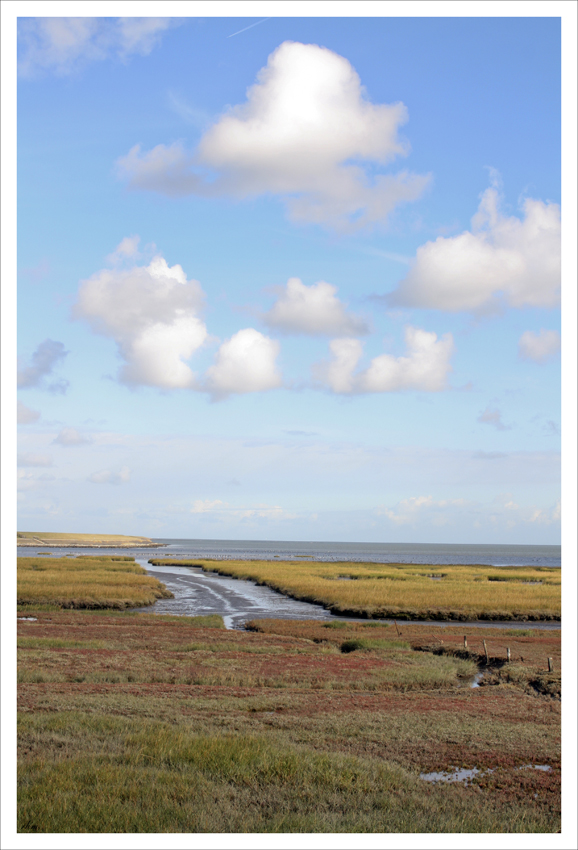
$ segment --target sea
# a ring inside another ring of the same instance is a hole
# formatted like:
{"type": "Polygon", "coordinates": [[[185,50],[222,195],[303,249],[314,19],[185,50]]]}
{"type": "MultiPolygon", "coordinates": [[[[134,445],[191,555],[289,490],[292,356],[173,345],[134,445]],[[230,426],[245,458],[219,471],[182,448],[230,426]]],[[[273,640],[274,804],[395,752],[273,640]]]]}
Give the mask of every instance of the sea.
{"type": "MultiPolygon", "coordinates": [[[[561,567],[561,546],[557,545],[381,543],[288,541],[230,540],[164,538],[151,538],[156,545],[154,549],[103,549],[98,551],[113,554],[138,554],[141,558],[145,550],[151,553],[149,557],[157,556],[225,560],[288,560],[301,561],[398,563],[440,565],[462,564],[469,565],[551,567],[561,567]]],[[[77,554],[95,554],[95,549],[49,547],[48,551],[55,555],[68,553],[77,554]]],[[[29,555],[37,551],[31,547],[18,548],[18,555],[29,555]]]]}

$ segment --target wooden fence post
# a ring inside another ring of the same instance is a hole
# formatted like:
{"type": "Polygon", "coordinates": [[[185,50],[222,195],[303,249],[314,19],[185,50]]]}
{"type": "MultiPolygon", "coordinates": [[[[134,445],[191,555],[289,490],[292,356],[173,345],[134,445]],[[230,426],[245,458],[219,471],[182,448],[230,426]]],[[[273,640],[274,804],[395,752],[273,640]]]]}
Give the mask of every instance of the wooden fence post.
{"type": "Polygon", "coordinates": [[[553,661],[552,657],[548,657],[548,670],[549,672],[553,672],[554,667],[553,665],[553,661]]]}
{"type": "Polygon", "coordinates": [[[486,642],[486,640],[483,640],[483,645],[485,654],[486,664],[490,663],[489,662],[488,652],[486,642]]]}
{"type": "Polygon", "coordinates": [[[467,640],[467,636],[464,636],[464,649],[468,650],[467,649],[468,647],[467,640]]]}
{"type": "Polygon", "coordinates": [[[507,661],[510,662],[511,660],[511,652],[510,647],[507,647],[507,661]]]}

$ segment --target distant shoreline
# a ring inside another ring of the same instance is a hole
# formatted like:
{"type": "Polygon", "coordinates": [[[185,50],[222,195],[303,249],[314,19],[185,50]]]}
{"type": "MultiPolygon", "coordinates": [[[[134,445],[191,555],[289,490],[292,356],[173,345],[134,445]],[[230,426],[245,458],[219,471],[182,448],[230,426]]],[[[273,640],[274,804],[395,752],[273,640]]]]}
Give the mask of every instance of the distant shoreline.
{"type": "Polygon", "coordinates": [[[152,543],[105,543],[101,544],[81,543],[70,543],[66,542],[50,543],[35,541],[30,542],[18,539],[17,544],[18,548],[58,548],[103,549],[119,548],[130,549],[147,549],[162,548],[164,544],[152,543]]]}
{"type": "Polygon", "coordinates": [[[109,549],[113,548],[134,549],[146,549],[157,548],[164,544],[153,542],[149,537],[138,536],[106,534],[25,532],[17,532],[17,546],[29,548],[70,548],[109,549]]]}

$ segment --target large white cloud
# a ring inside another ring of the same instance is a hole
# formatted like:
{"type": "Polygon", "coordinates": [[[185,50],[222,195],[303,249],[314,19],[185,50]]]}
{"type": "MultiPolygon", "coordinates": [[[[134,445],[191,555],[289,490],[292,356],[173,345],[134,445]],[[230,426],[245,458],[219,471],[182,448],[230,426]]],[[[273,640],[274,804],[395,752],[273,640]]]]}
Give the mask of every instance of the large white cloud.
{"type": "Polygon", "coordinates": [[[364,320],[347,312],[343,304],[336,296],[337,288],[326,282],[320,281],[310,286],[305,286],[299,278],[290,278],[273,307],[262,318],[268,326],[284,332],[300,334],[354,336],[368,333],[369,328],[364,320]]]}
{"type": "Polygon", "coordinates": [[[281,386],[282,379],[275,362],[281,348],[278,342],[269,338],[252,328],[247,328],[239,331],[221,345],[216,355],[214,365],[207,370],[205,387],[216,400],[232,394],[242,394],[269,390],[281,386]]]}
{"type": "Polygon", "coordinates": [[[226,193],[241,198],[272,193],[286,199],[290,216],[294,221],[317,223],[339,228],[360,226],[384,220],[400,202],[414,200],[422,194],[430,177],[407,173],[370,175],[370,167],[383,166],[409,149],[398,137],[398,128],[407,121],[407,108],[402,104],[371,104],[354,69],[347,60],[328,49],[312,44],[284,42],[270,55],[255,84],[248,89],[246,102],[227,110],[203,136],[196,152],[189,155],[181,144],[161,145],[143,154],[137,145],[117,165],[132,187],[179,195],[197,192],[209,194],[226,193]]]}
{"type": "Polygon", "coordinates": [[[500,210],[500,196],[497,186],[493,185],[483,193],[478,212],[472,220],[472,230],[450,238],[441,237],[420,247],[407,276],[393,293],[385,297],[390,305],[428,308],[451,311],[482,311],[504,303],[513,307],[553,307],[559,303],[561,274],[560,210],[558,204],[527,198],[523,206],[523,218],[504,216],[500,210]]]}
{"type": "Polygon", "coordinates": [[[329,344],[333,359],[328,362],[314,366],[314,377],[336,393],[343,394],[394,392],[404,390],[418,390],[430,392],[443,391],[447,386],[447,378],[451,368],[450,359],[454,349],[452,334],[445,334],[440,340],[435,333],[408,326],[405,330],[406,354],[400,357],[384,354],[372,359],[368,368],[355,374],[355,370],[362,356],[363,348],[361,342],[355,339],[336,339],[329,344]]]}
{"type": "Polygon", "coordinates": [[[197,386],[195,376],[186,362],[207,338],[206,327],[198,316],[204,297],[200,284],[194,280],[188,280],[180,264],[169,267],[164,258],[158,255],[146,266],[134,266],[128,269],[103,269],[81,283],[77,301],[73,308],[73,317],[87,321],[95,332],[113,338],[125,363],[118,376],[123,383],[149,385],[165,389],[192,388],[197,386]]]}
{"type": "Polygon", "coordinates": [[[554,330],[547,330],[541,329],[538,334],[528,330],[522,334],[519,340],[518,347],[519,354],[521,358],[533,361],[539,363],[543,363],[557,356],[560,351],[561,345],[560,333],[554,330]]]}
{"type": "Polygon", "coordinates": [[[43,71],[51,71],[60,76],[69,74],[85,64],[115,56],[125,61],[132,55],[148,55],[158,42],[163,31],[179,22],[173,19],[152,17],[144,18],[134,17],[118,19],[86,17],[31,17],[19,19],[18,33],[19,39],[19,58],[18,69],[21,76],[32,77],[43,71]]]}

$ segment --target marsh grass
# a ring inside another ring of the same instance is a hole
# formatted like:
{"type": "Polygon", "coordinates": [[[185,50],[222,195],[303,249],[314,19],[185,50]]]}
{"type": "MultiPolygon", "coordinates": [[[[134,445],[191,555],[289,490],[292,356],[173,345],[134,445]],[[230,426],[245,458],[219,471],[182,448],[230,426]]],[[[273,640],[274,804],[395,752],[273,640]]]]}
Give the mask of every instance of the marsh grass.
{"type": "Polygon", "coordinates": [[[441,580],[433,581],[422,565],[262,561],[245,561],[183,560],[152,558],[150,564],[173,564],[201,567],[206,571],[251,580],[298,599],[324,605],[335,614],[373,618],[456,620],[478,619],[499,620],[524,619],[528,620],[559,619],[561,611],[560,570],[552,568],[463,566],[445,566],[441,580]],[[338,581],[346,569],[352,581],[338,581]]]}
{"type": "MultiPolygon", "coordinates": [[[[123,720],[116,724],[96,721],[84,724],[84,736],[94,754],[47,760],[38,758],[21,767],[18,826],[20,832],[164,833],[169,832],[467,832],[502,831],[506,820],[501,806],[487,807],[474,793],[458,788],[425,788],[418,778],[399,766],[336,753],[315,752],[268,735],[198,735],[162,723],[123,720]]],[[[509,811],[508,832],[549,831],[552,827],[542,812],[509,811]]],[[[66,749],[66,729],[52,735],[66,749]]]]}
{"type": "Polygon", "coordinates": [[[120,609],[151,605],[158,599],[174,596],[158,579],[148,575],[144,569],[134,562],[134,558],[94,556],[81,556],[77,558],[55,558],[48,560],[31,557],[18,557],[17,584],[17,601],[19,606],[52,605],[62,608],[91,608],[96,609],[113,608],[120,609]]]}
{"type": "MultiPolygon", "coordinates": [[[[282,633],[224,632],[195,618],[158,616],[148,613],[63,610],[19,625],[19,832],[27,833],[419,832],[555,832],[559,827],[559,779],[558,702],[528,695],[513,682],[480,689],[459,688],[459,679],[472,673],[471,661],[410,650],[383,625],[347,624],[349,630],[325,628],[324,622],[261,621],[268,629],[283,628],[282,633]],[[430,786],[419,779],[419,772],[460,765],[496,767],[497,781],[486,787],[430,786]],[[515,769],[536,760],[556,766],[552,775],[515,769]],[[338,649],[349,635],[364,647],[345,655],[338,649]]],[[[427,637],[428,628],[415,626],[410,633],[427,637]]]]}

